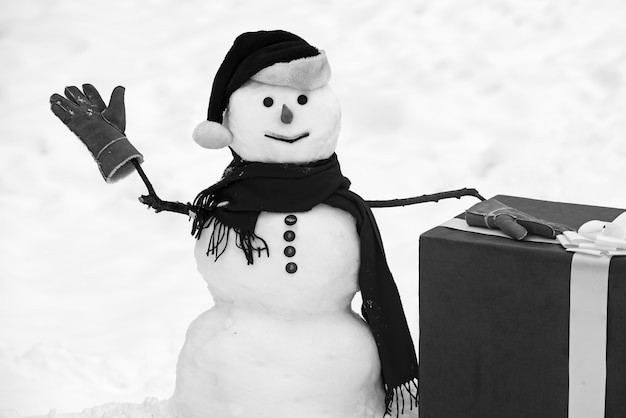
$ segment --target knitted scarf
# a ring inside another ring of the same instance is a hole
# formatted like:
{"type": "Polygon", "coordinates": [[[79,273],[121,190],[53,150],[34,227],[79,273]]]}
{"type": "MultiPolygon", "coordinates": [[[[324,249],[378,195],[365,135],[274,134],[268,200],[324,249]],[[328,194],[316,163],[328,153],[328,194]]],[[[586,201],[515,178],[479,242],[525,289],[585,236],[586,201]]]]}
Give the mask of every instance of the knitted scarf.
{"type": "Polygon", "coordinates": [[[228,243],[229,231],[235,231],[236,245],[243,251],[249,265],[254,263],[254,254],[268,250],[264,240],[254,234],[255,226],[260,212],[306,212],[321,203],[347,211],[356,219],[356,226],[360,241],[360,266],[358,274],[358,282],[363,300],[362,313],[370,328],[377,344],[386,394],[387,414],[402,413],[405,405],[412,409],[418,405],[418,367],[415,351],[397,289],[387,263],[378,227],[370,208],[361,197],[349,190],[350,182],[341,172],[337,157],[334,153],[330,158],[309,164],[273,164],[244,161],[234,153],[234,158],[225,171],[221,180],[198,194],[193,204],[196,215],[193,223],[192,234],[199,238],[205,228],[213,226],[207,253],[219,258],[228,243]]]}

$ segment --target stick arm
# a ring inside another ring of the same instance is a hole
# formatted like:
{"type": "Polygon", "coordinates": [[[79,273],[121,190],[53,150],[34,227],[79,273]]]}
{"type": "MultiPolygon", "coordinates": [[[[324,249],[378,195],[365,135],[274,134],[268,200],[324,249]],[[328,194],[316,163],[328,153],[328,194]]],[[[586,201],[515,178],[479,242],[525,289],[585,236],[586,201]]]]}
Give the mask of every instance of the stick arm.
{"type": "Polygon", "coordinates": [[[142,195],[139,199],[140,202],[155,210],[158,213],[162,211],[166,211],[183,214],[190,216],[194,206],[189,203],[185,203],[169,201],[165,201],[159,198],[152,185],[137,159],[132,159],[132,163],[148,190],[148,195],[142,195]]]}
{"type": "Polygon", "coordinates": [[[477,198],[482,201],[486,199],[481,196],[477,190],[472,188],[464,188],[456,190],[447,191],[431,194],[425,194],[420,196],[408,198],[385,200],[366,200],[366,204],[372,208],[383,208],[403,206],[428,202],[437,202],[442,199],[455,198],[459,199],[465,196],[472,196],[477,198]]]}

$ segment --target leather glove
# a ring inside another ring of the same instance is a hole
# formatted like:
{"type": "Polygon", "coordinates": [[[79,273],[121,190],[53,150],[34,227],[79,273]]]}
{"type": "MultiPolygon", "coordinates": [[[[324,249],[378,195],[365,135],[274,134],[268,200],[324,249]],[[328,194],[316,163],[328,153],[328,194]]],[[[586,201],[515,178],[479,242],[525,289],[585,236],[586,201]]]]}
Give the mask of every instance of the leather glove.
{"type": "Polygon", "coordinates": [[[66,87],[64,91],[65,97],[55,93],[50,98],[52,112],[85,144],[97,163],[103,177],[108,184],[124,177],[133,171],[133,165],[131,160],[136,159],[139,163],[143,162],[143,157],[125,136],[125,120],[124,87],[118,86],[113,90],[108,108],[93,85],[89,84],[83,84],[83,91],[74,86],[66,87]]]}
{"type": "Polygon", "coordinates": [[[467,225],[500,230],[510,237],[517,240],[521,240],[529,234],[533,234],[548,238],[554,238],[565,231],[575,230],[568,226],[543,220],[508,206],[494,199],[488,199],[477,204],[468,209],[465,214],[467,225]]]}

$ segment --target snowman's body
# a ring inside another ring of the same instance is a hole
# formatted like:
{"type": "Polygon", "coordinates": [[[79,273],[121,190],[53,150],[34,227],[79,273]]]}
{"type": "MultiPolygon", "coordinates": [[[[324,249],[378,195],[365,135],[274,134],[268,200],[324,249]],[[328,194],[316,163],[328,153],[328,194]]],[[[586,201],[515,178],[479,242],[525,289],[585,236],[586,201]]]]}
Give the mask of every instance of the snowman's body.
{"type": "Polygon", "coordinates": [[[196,246],[197,265],[215,299],[215,306],[195,320],[190,326],[184,347],[179,358],[176,390],[172,401],[185,418],[268,417],[363,418],[382,417],[384,413],[384,396],[376,345],[367,324],[351,310],[351,301],[358,290],[357,273],[359,262],[359,246],[354,219],[347,213],[325,205],[318,205],[309,212],[293,214],[261,213],[255,231],[266,240],[271,256],[256,258],[253,265],[247,265],[244,255],[236,245],[229,245],[217,261],[206,253],[211,230],[204,231],[196,246]],[[294,262],[298,269],[290,274],[285,266],[294,262]],[[290,241],[285,240],[286,231],[292,231],[296,236],[290,241]]]}
{"type": "MultiPolygon", "coordinates": [[[[191,323],[178,363],[176,388],[172,401],[178,414],[186,418],[381,418],[385,412],[385,396],[377,347],[370,328],[351,308],[351,301],[358,290],[358,274],[360,263],[360,241],[352,214],[324,204],[319,204],[306,212],[294,213],[260,212],[253,232],[267,245],[270,254],[253,252],[253,263],[249,264],[237,241],[236,232],[230,229],[226,246],[207,256],[207,249],[213,247],[212,234],[216,223],[206,222],[198,240],[195,253],[198,267],[213,296],[216,305],[191,323]]],[[[335,94],[327,83],[329,74],[324,54],[290,63],[280,63],[260,71],[231,94],[223,115],[223,125],[231,137],[221,137],[243,161],[279,164],[306,164],[326,159],[334,154],[339,134],[341,111],[335,94]]],[[[208,147],[214,146],[200,135],[196,142],[208,147]]],[[[208,128],[210,138],[216,125],[209,123],[208,128]]]]}

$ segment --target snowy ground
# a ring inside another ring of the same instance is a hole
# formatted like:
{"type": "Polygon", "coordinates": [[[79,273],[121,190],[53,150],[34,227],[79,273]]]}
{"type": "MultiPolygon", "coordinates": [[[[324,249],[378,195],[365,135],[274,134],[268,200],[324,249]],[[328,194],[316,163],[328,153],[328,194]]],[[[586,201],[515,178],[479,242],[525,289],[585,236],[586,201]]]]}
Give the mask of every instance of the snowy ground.
{"type": "MultiPolygon", "coordinates": [[[[332,83],[344,106],[343,130],[338,151],[343,170],[353,183],[353,189],[368,199],[400,197],[473,186],[484,195],[509,194],[560,201],[626,207],[623,185],[626,163],[626,5],[622,0],[513,0],[309,1],[199,1],[149,0],[94,2],[61,0],[0,0],[0,205],[0,409],[11,409],[23,416],[45,414],[52,409],[69,413],[113,401],[141,403],[146,397],[168,398],[173,390],[175,363],[188,323],[212,303],[192,257],[193,240],[184,216],[151,213],[135,200],[144,190],[137,175],[114,185],[105,185],[87,151],[49,111],[48,96],[67,85],[91,82],[107,95],[117,83],[127,86],[128,136],[146,157],[145,167],[163,198],[189,201],[198,191],[217,180],[229,158],[228,152],[203,150],[190,141],[190,130],[205,117],[213,74],[236,35],[247,30],[283,28],[294,32],[327,51],[334,73],[332,83]]],[[[472,198],[400,209],[376,210],[388,253],[414,333],[417,339],[417,259],[418,235],[475,203],[472,198]]]]}

